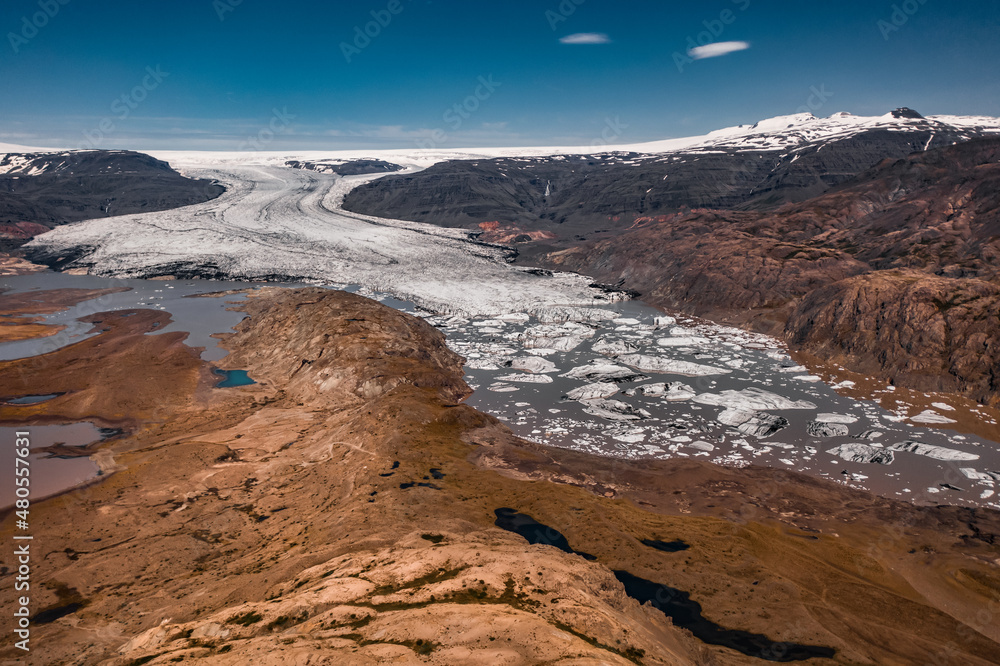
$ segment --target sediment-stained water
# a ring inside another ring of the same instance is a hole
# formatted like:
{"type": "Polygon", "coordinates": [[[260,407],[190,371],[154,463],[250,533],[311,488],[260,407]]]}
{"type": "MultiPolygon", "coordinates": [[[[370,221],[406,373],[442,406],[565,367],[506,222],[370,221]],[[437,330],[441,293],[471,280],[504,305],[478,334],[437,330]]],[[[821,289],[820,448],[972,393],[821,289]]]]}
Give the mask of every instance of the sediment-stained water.
{"type": "Polygon", "coordinates": [[[488,318],[428,317],[447,334],[450,346],[468,359],[467,379],[476,389],[468,404],[498,416],[521,437],[545,444],[625,459],[702,458],[727,466],[761,465],[796,470],[917,503],[1000,507],[994,487],[1000,479],[1000,444],[947,430],[947,404],[932,413],[908,414],[905,404],[894,414],[871,402],[848,399],[792,361],[783,343],[771,338],[678,315],[671,318],[634,300],[595,308],[560,308],[488,318]],[[939,417],[931,428],[927,416],[939,417]]]}
{"type": "MultiPolygon", "coordinates": [[[[466,402],[503,420],[517,435],[543,444],[625,459],[701,458],[727,466],[761,465],[794,470],[917,503],[1000,507],[995,487],[1000,480],[1000,444],[948,430],[947,405],[907,417],[904,405],[894,414],[871,402],[846,398],[793,362],[782,343],[772,338],[679,315],[670,317],[637,301],[604,303],[597,307],[556,306],[494,316],[471,317],[431,313],[394,297],[366,292],[387,305],[422,316],[445,333],[450,347],[467,359],[467,380],[476,391],[466,402]]],[[[83,338],[91,327],[73,329],[74,318],[106,310],[146,307],[169,311],[174,321],[163,330],[190,330],[189,344],[207,347],[201,357],[214,361],[226,354],[210,335],[227,331],[246,315],[229,309],[242,295],[197,299],[198,294],[260,286],[248,282],[120,280],[48,273],[4,279],[4,285],[19,290],[73,287],[92,289],[125,286],[131,290],[87,301],[45,320],[70,327],[58,336],[0,345],[0,358],[16,347],[16,355],[34,355],[83,338]]]]}
{"type": "Polygon", "coordinates": [[[58,448],[84,446],[102,440],[102,432],[90,422],[60,425],[37,425],[13,427],[0,427],[0,465],[6,472],[0,482],[0,509],[14,505],[15,499],[15,443],[20,433],[27,432],[30,443],[30,454],[28,459],[30,500],[34,502],[99,478],[99,466],[87,456],[77,456],[67,455],[67,451],[47,451],[50,447],[63,446],[58,448]]]}

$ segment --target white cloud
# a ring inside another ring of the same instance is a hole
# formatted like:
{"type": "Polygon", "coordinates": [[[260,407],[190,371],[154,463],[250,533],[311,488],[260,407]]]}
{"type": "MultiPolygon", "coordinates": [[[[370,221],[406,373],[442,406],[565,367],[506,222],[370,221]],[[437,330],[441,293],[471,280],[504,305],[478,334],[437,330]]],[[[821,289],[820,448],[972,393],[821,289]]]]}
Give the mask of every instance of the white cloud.
{"type": "Polygon", "coordinates": [[[687,54],[695,60],[722,56],[731,53],[748,49],[751,47],[750,42],[740,41],[722,42],[712,43],[690,49],[687,54]]]}
{"type": "Polygon", "coordinates": [[[559,41],[563,44],[606,44],[611,42],[610,38],[605,33],[577,33],[562,37],[559,41]]]}

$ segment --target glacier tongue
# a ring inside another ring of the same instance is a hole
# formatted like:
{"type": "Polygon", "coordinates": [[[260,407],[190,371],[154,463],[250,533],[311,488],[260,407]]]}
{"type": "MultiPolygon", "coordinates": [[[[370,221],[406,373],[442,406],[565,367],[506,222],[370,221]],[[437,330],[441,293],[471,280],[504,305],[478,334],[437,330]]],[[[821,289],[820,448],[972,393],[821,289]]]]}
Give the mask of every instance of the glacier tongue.
{"type": "Polygon", "coordinates": [[[300,280],[324,284],[359,284],[368,290],[390,293],[433,311],[480,315],[541,311],[559,312],[564,307],[569,318],[606,316],[594,308],[615,298],[589,286],[587,277],[566,273],[540,275],[506,264],[507,251],[470,240],[467,232],[412,222],[374,218],[345,212],[337,208],[344,192],[373,176],[340,178],[312,171],[265,166],[228,166],[184,170],[190,176],[220,180],[228,191],[212,201],[168,211],[98,219],[60,227],[36,238],[24,248],[38,260],[60,263],[62,269],[75,269],[107,277],[197,276],[246,280],[300,280]]]}

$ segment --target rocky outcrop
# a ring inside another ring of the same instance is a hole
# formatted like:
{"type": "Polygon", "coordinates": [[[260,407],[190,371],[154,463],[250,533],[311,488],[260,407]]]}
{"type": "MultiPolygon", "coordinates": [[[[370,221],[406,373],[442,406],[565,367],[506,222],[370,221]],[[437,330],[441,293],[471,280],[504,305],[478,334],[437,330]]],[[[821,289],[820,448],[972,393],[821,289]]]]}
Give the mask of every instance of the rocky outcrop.
{"type": "Polygon", "coordinates": [[[784,337],[796,348],[858,372],[877,375],[915,389],[954,391],[988,404],[1000,404],[1000,376],[997,372],[1000,334],[1000,178],[1000,139],[983,139],[886,162],[828,194],[769,213],[697,212],[632,231],[617,238],[547,254],[542,263],[548,267],[575,270],[640,292],[647,303],[742,325],[784,337]]]}
{"type": "Polygon", "coordinates": [[[290,160],[285,162],[285,166],[292,168],[304,169],[324,173],[336,174],[342,176],[348,176],[379,173],[388,173],[402,170],[403,166],[378,159],[356,159],[352,160],[318,160],[314,161],[302,160],[290,160]]]}
{"type": "MultiPolygon", "coordinates": [[[[558,246],[584,238],[605,238],[634,226],[667,222],[692,209],[762,210],[815,197],[888,158],[897,160],[915,152],[989,134],[984,130],[957,127],[905,113],[894,126],[874,126],[855,132],[845,126],[839,134],[793,145],[776,138],[788,129],[783,125],[742,140],[710,139],[704,147],[663,154],[620,152],[542,157],[510,157],[442,162],[420,172],[384,178],[361,185],[346,196],[345,209],[371,215],[477,229],[496,242],[554,244],[558,246]]],[[[789,123],[805,122],[801,129],[823,121],[809,117],[789,117],[789,123]]]]}
{"type": "Polygon", "coordinates": [[[16,247],[32,236],[58,225],[88,219],[165,210],[210,200],[220,195],[225,189],[214,181],[185,178],[166,163],[144,154],[131,151],[86,150],[51,153],[0,155],[0,249],[16,247]],[[27,227],[22,223],[34,223],[27,227]]]}
{"type": "Polygon", "coordinates": [[[948,278],[911,270],[876,271],[840,281],[807,294],[789,315],[785,330],[789,342],[814,354],[864,373],[888,375],[898,383],[921,390],[964,393],[982,402],[995,402],[1000,387],[1000,285],[975,278],[948,278]]]}
{"type": "MultiPolygon", "coordinates": [[[[995,586],[1000,520],[994,512],[944,507],[915,507],[784,470],[721,468],[691,459],[668,461],[613,460],[518,440],[501,423],[458,402],[467,394],[460,361],[428,323],[357,296],[318,289],[258,290],[242,305],[249,315],[226,340],[225,368],[248,370],[257,384],[221,390],[182,332],[145,335],[170,320],[165,312],[100,313],[101,334],[48,355],[0,364],[0,374],[13,393],[67,393],[31,406],[0,405],[0,420],[19,425],[54,419],[117,419],[128,431],[99,450],[109,472],[100,483],[31,506],[33,542],[46,548],[32,570],[32,655],[38,662],[117,666],[198,661],[226,666],[253,664],[501,663],[732,664],[759,662],[760,646],[735,648],[694,638],[668,619],[669,600],[693,600],[720,632],[768,639],[768,645],[819,645],[839,663],[910,663],[944,651],[963,664],[986,666],[997,653],[1000,631],[980,615],[995,586]],[[504,506],[552,528],[545,542],[498,529],[494,521],[504,506]],[[644,606],[614,572],[663,583],[658,605],[644,606]],[[644,542],[689,543],[683,554],[659,551],[644,542]],[[594,560],[562,550],[557,536],[594,560]]],[[[0,643],[0,659],[21,659],[9,636],[0,643]]],[[[0,613],[13,613],[12,596],[0,596],[0,613]]],[[[0,523],[4,536],[14,532],[13,514],[0,523]]]]}

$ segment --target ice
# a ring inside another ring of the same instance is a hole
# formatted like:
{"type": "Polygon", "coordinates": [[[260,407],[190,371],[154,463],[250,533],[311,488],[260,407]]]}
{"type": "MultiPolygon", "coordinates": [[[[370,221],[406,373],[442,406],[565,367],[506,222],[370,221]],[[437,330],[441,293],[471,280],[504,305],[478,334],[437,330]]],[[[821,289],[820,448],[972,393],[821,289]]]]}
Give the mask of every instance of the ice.
{"type": "Polygon", "coordinates": [[[608,398],[617,394],[619,390],[617,384],[609,382],[596,382],[572,390],[567,393],[566,397],[571,400],[591,400],[599,398],[608,398]]]}
{"type": "Polygon", "coordinates": [[[894,459],[892,451],[862,443],[848,443],[828,450],[827,453],[837,456],[846,461],[862,463],[871,463],[884,465],[888,465],[892,463],[894,459]]]}
{"type": "Polygon", "coordinates": [[[821,413],[816,415],[814,420],[821,423],[845,424],[849,425],[857,422],[858,418],[852,415],[831,413],[821,413]]]}
{"type": "Polygon", "coordinates": [[[553,383],[553,378],[547,375],[533,374],[511,374],[503,376],[496,377],[496,381],[507,382],[531,383],[540,384],[553,383]]]}
{"type": "Polygon", "coordinates": [[[639,350],[639,346],[627,341],[603,336],[594,342],[591,348],[594,352],[611,357],[633,353],[639,350]]]}
{"type": "Polygon", "coordinates": [[[612,320],[619,316],[615,311],[590,308],[573,308],[559,307],[557,308],[541,308],[533,312],[538,320],[542,324],[571,322],[584,323],[597,323],[612,320]]]}
{"type": "Polygon", "coordinates": [[[670,374],[675,374],[689,376],[706,376],[732,373],[730,369],[714,367],[676,359],[638,354],[631,354],[617,358],[620,362],[643,371],[670,374]]]}
{"type": "Polygon", "coordinates": [[[668,383],[658,383],[643,385],[629,391],[629,393],[640,393],[645,396],[650,397],[661,397],[668,401],[682,401],[689,400],[695,397],[696,393],[693,388],[680,382],[672,382],[668,383]]]}
{"type": "Polygon", "coordinates": [[[510,363],[510,367],[516,370],[520,370],[537,374],[544,374],[558,371],[556,365],[551,361],[547,359],[535,356],[529,357],[520,357],[512,359],[510,363]]]}
{"type": "Polygon", "coordinates": [[[664,347],[677,347],[694,346],[712,344],[712,340],[708,338],[689,336],[680,336],[678,337],[662,338],[658,339],[657,344],[664,347]]]}
{"type": "Polygon", "coordinates": [[[59,227],[32,240],[29,250],[55,257],[71,254],[75,259],[64,267],[110,277],[146,277],[183,273],[246,280],[269,280],[277,277],[322,283],[357,284],[369,290],[388,293],[436,312],[489,316],[591,304],[608,298],[584,276],[558,272],[546,277],[507,264],[507,250],[474,242],[465,231],[420,223],[370,217],[342,211],[338,205],[346,191],[377,176],[338,177],[307,170],[243,163],[261,156],[227,157],[206,153],[195,158],[213,163],[188,165],[175,159],[171,164],[192,177],[216,179],[227,188],[222,196],[207,202],[160,212],[104,218],[59,227]]]}
{"type": "Polygon", "coordinates": [[[850,432],[847,425],[835,423],[826,423],[818,421],[812,421],[807,424],[807,434],[813,437],[825,437],[846,436],[850,432]]]}
{"type": "Polygon", "coordinates": [[[741,432],[761,438],[767,437],[788,426],[788,421],[782,417],[756,411],[728,408],[719,413],[717,420],[721,423],[735,427],[741,432]]]}
{"type": "Polygon", "coordinates": [[[634,381],[646,378],[627,367],[600,360],[594,360],[589,365],[575,367],[560,377],[592,381],[634,381]]]}
{"type": "Polygon", "coordinates": [[[813,409],[817,407],[814,403],[804,400],[794,401],[783,396],[754,387],[749,387],[741,390],[725,390],[718,394],[708,393],[702,393],[693,398],[695,402],[701,404],[746,410],[786,410],[813,409]]]}
{"type": "Polygon", "coordinates": [[[651,417],[650,413],[645,410],[636,408],[624,402],[614,400],[598,399],[582,402],[586,406],[584,410],[586,413],[609,420],[618,421],[628,421],[637,420],[651,417]]]}
{"type": "Polygon", "coordinates": [[[927,444],[918,441],[910,440],[901,442],[890,445],[886,448],[897,451],[905,451],[935,459],[947,461],[978,460],[980,456],[979,455],[939,446],[927,444]]]}
{"type": "Polygon", "coordinates": [[[571,321],[557,325],[548,324],[531,327],[525,331],[521,340],[522,344],[525,348],[538,348],[553,349],[559,351],[570,351],[579,346],[586,339],[594,336],[594,329],[571,321]]]}
{"type": "Polygon", "coordinates": [[[956,423],[956,421],[938,414],[932,410],[924,410],[924,411],[908,419],[916,423],[933,424],[947,424],[956,423]]]}

